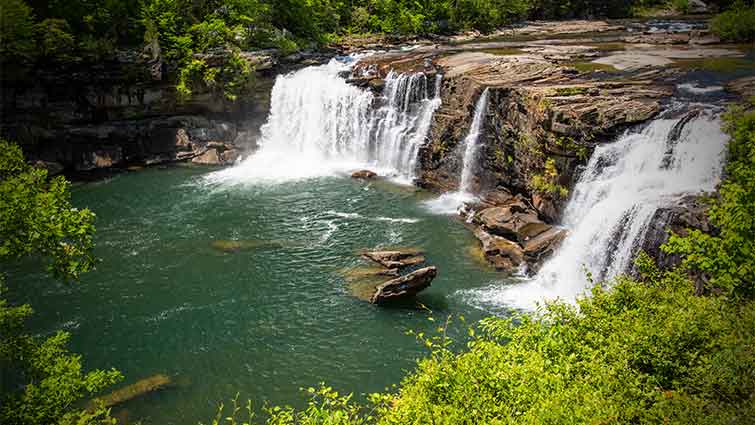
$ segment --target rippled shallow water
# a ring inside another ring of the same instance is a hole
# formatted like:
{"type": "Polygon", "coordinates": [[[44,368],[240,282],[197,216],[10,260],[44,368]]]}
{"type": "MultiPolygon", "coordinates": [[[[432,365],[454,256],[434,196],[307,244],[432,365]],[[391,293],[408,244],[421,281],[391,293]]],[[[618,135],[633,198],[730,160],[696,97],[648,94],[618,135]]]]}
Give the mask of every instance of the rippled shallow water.
{"type": "Polygon", "coordinates": [[[14,300],[31,302],[37,312],[30,325],[42,335],[61,328],[72,332],[71,348],[83,354],[88,368],[119,368],[126,377],[125,385],[160,372],[173,377],[179,386],[127,403],[118,414],[132,421],[143,419],[145,424],[190,424],[211,419],[218,402],[240,393],[242,398],[301,406],[306,399],[299,389],[324,381],[339,390],[359,394],[384,390],[413,368],[415,359],[426,353],[406,330],[429,331],[438,325],[428,320],[429,312],[409,306],[379,309],[351,296],[342,269],[362,264],[355,254],[364,247],[414,246],[426,249],[428,260],[440,269],[433,286],[417,298],[439,318],[463,313],[470,322],[492,313],[475,308],[464,292],[502,279],[469,253],[476,241],[460,222],[446,216],[433,215],[424,205],[430,195],[384,182],[365,183],[344,177],[331,177],[267,186],[214,186],[204,183],[208,168],[178,167],[123,174],[106,181],[75,186],[72,194],[75,206],[92,208],[97,215],[96,255],[103,261],[75,287],[52,282],[31,262],[11,271],[8,281],[21,291],[10,294],[14,300]],[[236,240],[234,252],[223,252],[212,245],[220,240],[236,240]]]}

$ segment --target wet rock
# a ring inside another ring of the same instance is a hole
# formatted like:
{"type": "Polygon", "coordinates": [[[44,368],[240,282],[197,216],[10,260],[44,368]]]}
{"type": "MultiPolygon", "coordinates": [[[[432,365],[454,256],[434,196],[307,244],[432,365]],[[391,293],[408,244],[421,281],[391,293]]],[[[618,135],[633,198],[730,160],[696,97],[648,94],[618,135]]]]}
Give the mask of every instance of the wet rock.
{"type": "Polygon", "coordinates": [[[220,155],[223,164],[227,165],[235,163],[241,156],[241,151],[237,149],[231,149],[223,151],[220,155]]]}
{"type": "Polygon", "coordinates": [[[524,262],[524,251],[520,245],[505,238],[493,235],[478,227],[473,232],[480,242],[485,257],[497,270],[502,271],[512,272],[519,268],[524,262]]]}
{"type": "Polygon", "coordinates": [[[377,92],[382,92],[382,91],[385,86],[385,80],[383,79],[375,78],[377,79],[370,80],[369,83],[369,87],[372,91],[377,92]]]}
{"type": "Polygon", "coordinates": [[[533,205],[537,210],[542,217],[544,217],[547,222],[554,223],[558,221],[559,214],[557,205],[551,197],[542,195],[543,194],[535,193],[532,196],[533,205]]]}
{"type": "Polygon", "coordinates": [[[539,217],[538,211],[520,195],[505,200],[503,204],[482,210],[474,217],[473,222],[481,226],[488,232],[492,234],[510,239],[521,243],[550,229],[552,226],[542,221],[539,217]]]}
{"type": "Polygon", "coordinates": [[[743,98],[746,99],[752,98],[755,94],[755,76],[750,76],[741,78],[740,78],[730,82],[726,85],[726,89],[739,95],[743,98]]]}
{"type": "Polygon", "coordinates": [[[383,304],[387,302],[403,299],[414,296],[421,291],[429,287],[432,281],[437,275],[437,268],[432,266],[420,269],[401,277],[388,281],[377,286],[374,293],[370,299],[371,304],[383,304]]]}
{"type": "Polygon", "coordinates": [[[377,175],[375,172],[368,170],[358,170],[360,171],[353,172],[351,175],[352,178],[357,179],[362,179],[366,180],[373,179],[377,177],[377,175]]]}
{"type": "Polygon", "coordinates": [[[400,269],[421,264],[425,262],[425,258],[420,250],[406,249],[404,250],[378,251],[368,251],[361,254],[365,258],[375,262],[389,269],[400,269]]]}
{"type": "Polygon", "coordinates": [[[355,267],[346,270],[342,273],[347,280],[357,280],[381,276],[396,277],[400,276],[400,271],[396,268],[389,269],[381,267],[355,267]]]}
{"type": "MultiPolygon", "coordinates": [[[[697,196],[691,195],[683,197],[669,206],[658,209],[651,219],[644,237],[639,247],[656,260],[656,264],[662,269],[667,270],[675,267],[680,264],[681,258],[677,255],[664,252],[659,248],[669,240],[669,230],[675,234],[686,235],[689,229],[696,229],[708,234],[714,231],[707,217],[708,206],[704,200],[705,196],[697,196]]],[[[631,273],[636,274],[634,268],[631,273]]]]}
{"type": "Polygon", "coordinates": [[[554,253],[563,241],[567,234],[566,230],[560,228],[549,226],[550,228],[527,240],[523,244],[524,252],[528,259],[528,263],[535,266],[543,260],[554,253]]]}
{"type": "Polygon", "coordinates": [[[192,163],[203,165],[220,165],[223,163],[221,158],[218,153],[217,149],[211,148],[206,151],[202,154],[192,159],[192,163]]]}

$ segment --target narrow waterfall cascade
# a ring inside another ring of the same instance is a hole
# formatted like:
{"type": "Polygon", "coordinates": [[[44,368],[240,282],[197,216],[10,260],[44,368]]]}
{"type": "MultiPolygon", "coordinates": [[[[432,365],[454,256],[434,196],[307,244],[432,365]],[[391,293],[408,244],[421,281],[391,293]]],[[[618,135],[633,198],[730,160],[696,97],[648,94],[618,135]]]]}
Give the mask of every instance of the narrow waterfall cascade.
{"type": "Polygon", "coordinates": [[[472,192],[472,184],[479,161],[479,140],[484,123],[488,102],[488,97],[489,89],[485,88],[475,104],[474,114],[470,129],[462,144],[464,147],[464,152],[459,187],[458,191],[444,194],[435,200],[430,201],[426,204],[430,210],[439,214],[456,214],[465,202],[469,202],[475,199],[475,195],[472,192]]]}
{"type": "Polygon", "coordinates": [[[506,305],[533,310],[538,302],[557,299],[573,302],[589,288],[588,271],[596,282],[609,279],[627,271],[655,212],[685,195],[714,190],[720,180],[725,156],[725,137],[716,109],[707,108],[698,112],[674,118],[658,118],[644,128],[628,131],[614,143],[598,146],[576,185],[563,217],[563,225],[570,233],[555,255],[546,262],[535,277],[520,284],[491,287],[474,292],[473,297],[482,304],[506,305]]]}
{"type": "Polygon", "coordinates": [[[470,194],[471,188],[475,172],[478,164],[479,138],[484,122],[485,113],[487,109],[488,94],[489,90],[486,88],[476,103],[474,117],[469,133],[464,141],[465,149],[459,192],[470,194]]]}
{"type": "Polygon", "coordinates": [[[352,68],[356,60],[339,58],[325,65],[309,67],[277,78],[271,94],[271,105],[267,123],[262,126],[259,150],[236,166],[213,174],[210,181],[245,182],[286,181],[341,173],[360,168],[370,168],[382,175],[408,182],[414,177],[418,150],[430,128],[433,114],[440,104],[440,75],[436,75],[434,81],[423,73],[405,74],[390,72],[386,78],[382,96],[376,96],[370,91],[349,84],[340,75],[352,68]]]}

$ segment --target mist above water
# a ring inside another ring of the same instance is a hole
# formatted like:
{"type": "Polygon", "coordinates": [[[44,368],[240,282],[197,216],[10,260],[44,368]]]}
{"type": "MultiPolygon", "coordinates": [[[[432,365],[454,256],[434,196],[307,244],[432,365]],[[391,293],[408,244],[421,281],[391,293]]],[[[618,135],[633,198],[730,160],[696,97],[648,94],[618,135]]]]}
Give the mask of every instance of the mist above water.
{"type": "Polygon", "coordinates": [[[411,182],[415,174],[418,149],[424,141],[431,124],[433,114],[440,104],[439,88],[441,76],[429,77],[422,73],[404,74],[392,72],[387,75],[382,97],[348,83],[340,74],[351,69],[355,59],[334,59],[325,65],[308,67],[292,73],[278,77],[272,91],[270,112],[266,124],[262,127],[259,150],[236,166],[213,174],[209,179],[216,182],[239,183],[282,182],[345,173],[364,167],[399,181],[411,182]]]}

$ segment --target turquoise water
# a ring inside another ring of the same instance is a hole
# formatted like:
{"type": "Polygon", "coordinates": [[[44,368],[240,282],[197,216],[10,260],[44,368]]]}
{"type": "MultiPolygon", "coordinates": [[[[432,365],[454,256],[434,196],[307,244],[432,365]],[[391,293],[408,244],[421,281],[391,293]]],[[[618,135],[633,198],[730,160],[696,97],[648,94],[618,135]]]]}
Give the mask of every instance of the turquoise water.
{"type": "Polygon", "coordinates": [[[361,394],[382,390],[401,379],[425,351],[406,330],[430,331],[438,325],[427,317],[445,318],[448,314],[464,314],[470,322],[492,313],[475,308],[464,292],[502,279],[468,252],[477,243],[469,231],[456,219],[431,214],[421,203],[431,196],[414,189],[380,182],[367,183],[343,177],[331,177],[267,186],[211,186],[202,177],[213,170],[194,167],[174,167],[121,174],[106,181],[77,185],[72,192],[75,206],[91,208],[97,215],[96,255],[102,260],[96,270],[85,275],[80,284],[69,286],[51,281],[30,263],[10,272],[9,284],[22,290],[10,294],[15,301],[29,301],[37,311],[31,326],[43,336],[61,328],[72,332],[71,349],[83,354],[88,368],[116,368],[124,372],[127,384],[158,373],[169,374],[178,385],[127,403],[115,413],[131,422],[142,420],[144,424],[191,424],[211,419],[218,402],[240,393],[241,399],[301,406],[306,399],[299,389],[325,382],[340,391],[361,394]],[[439,277],[417,299],[433,313],[412,304],[390,308],[375,307],[352,296],[342,270],[363,264],[356,254],[362,247],[419,247],[426,250],[428,261],[439,268],[439,277]],[[240,240],[241,248],[226,253],[212,245],[219,240],[240,240]]]}

